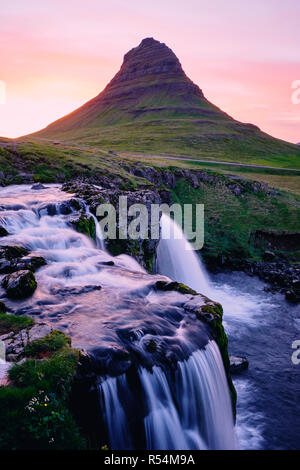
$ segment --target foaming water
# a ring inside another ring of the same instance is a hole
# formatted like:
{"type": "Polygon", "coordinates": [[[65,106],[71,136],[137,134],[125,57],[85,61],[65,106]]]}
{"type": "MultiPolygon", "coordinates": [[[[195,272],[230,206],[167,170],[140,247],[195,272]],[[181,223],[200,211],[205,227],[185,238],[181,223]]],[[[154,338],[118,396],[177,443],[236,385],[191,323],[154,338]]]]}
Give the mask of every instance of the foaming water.
{"type": "Polygon", "coordinates": [[[180,227],[167,216],[163,214],[160,221],[161,227],[161,239],[158,246],[157,255],[157,272],[167,276],[171,279],[181,282],[196,290],[201,286],[201,290],[198,291],[208,296],[212,292],[208,277],[205,271],[203,264],[192,248],[190,244],[186,239],[180,227]]]}
{"type": "MultiPolygon", "coordinates": [[[[173,378],[168,376],[160,367],[154,366],[151,372],[144,368],[139,369],[138,374],[144,406],[143,434],[144,444],[148,450],[235,449],[237,445],[234,429],[230,398],[222,361],[216,342],[210,341],[205,349],[194,352],[187,360],[178,363],[178,367],[173,378]]],[[[135,448],[134,438],[132,434],[130,422],[132,418],[128,404],[134,401],[134,397],[127,397],[124,403],[124,396],[128,395],[129,388],[125,374],[116,378],[108,378],[99,384],[99,393],[104,405],[110,448],[115,449],[126,449],[135,448]]]]}
{"type": "MultiPolygon", "coordinates": [[[[300,419],[295,412],[300,391],[300,377],[291,361],[291,345],[299,330],[300,306],[288,304],[281,294],[274,295],[264,291],[264,284],[256,278],[251,278],[243,273],[238,272],[208,276],[196,253],[190,250],[182,251],[185,244],[180,240],[160,240],[157,264],[158,272],[178,281],[189,285],[197,291],[222,304],[224,313],[224,325],[229,338],[229,350],[231,354],[247,356],[250,364],[249,370],[234,380],[238,395],[236,428],[240,449],[299,449],[300,419]],[[185,263],[185,269],[179,268],[185,263]],[[172,257],[173,263],[167,262],[172,257]],[[190,266],[190,272],[186,273],[190,266]]],[[[161,221],[162,227],[175,224],[165,216],[161,221]]]]}
{"type": "Polygon", "coordinates": [[[177,292],[158,293],[152,287],[161,276],[149,276],[135,260],[125,255],[111,257],[104,249],[100,228],[95,218],[97,238],[95,242],[73,229],[72,218],[82,212],[89,215],[89,209],[82,200],[80,210],[74,208],[79,204],[72,205],[72,195],[63,192],[55,185],[35,192],[27,186],[18,187],[14,186],[0,192],[1,223],[10,234],[2,239],[1,244],[24,246],[33,255],[43,256],[48,264],[35,272],[38,286],[32,297],[20,301],[4,300],[14,313],[32,315],[71,335],[74,347],[89,347],[100,369],[109,375],[116,375],[101,382],[100,391],[112,448],[119,449],[139,448],[139,439],[132,427],[132,409],[136,406],[137,428],[141,429],[144,437],[143,446],[150,449],[230,449],[236,447],[231,405],[227,383],[219,350],[215,343],[208,343],[206,326],[200,322],[195,322],[193,314],[185,311],[181,305],[188,300],[177,292]],[[138,383],[134,385],[122,371],[129,369],[130,361],[128,350],[139,358],[138,383]],[[157,352],[148,352],[147,345],[151,340],[156,342],[157,352]],[[177,370],[171,373],[170,361],[179,361],[177,370]],[[134,401],[131,395],[139,399],[134,401]]]}
{"type": "Polygon", "coordinates": [[[2,359],[0,357],[0,386],[5,384],[7,380],[7,374],[9,369],[11,365],[10,363],[6,362],[2,359]]]}

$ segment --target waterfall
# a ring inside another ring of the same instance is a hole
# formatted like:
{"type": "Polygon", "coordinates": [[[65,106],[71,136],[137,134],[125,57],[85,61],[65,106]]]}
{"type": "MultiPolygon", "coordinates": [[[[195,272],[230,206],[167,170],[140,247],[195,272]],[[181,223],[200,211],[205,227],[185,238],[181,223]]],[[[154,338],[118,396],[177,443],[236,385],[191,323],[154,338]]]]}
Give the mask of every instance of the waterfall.
{"type": "MultiPolygon", "coordinates": [[[[174,377],[169,375],[159,367],[154,366],[151,372],[144,368],[138,369],[139,387],[139,401],[145,404],[143,421],[144,447],[149,450],[182,450],[215,449],[233,449],[237,447],[233,421],[230,397],[223,365],[219,350],[215,342],[211,340],[204,349],[196,351],[186,360],[179,363],[174,377]]],[[[109,377],[97,386],[104,406],[110,448],[122,450],[134,448],[130,423],[132,419],[132,413],[130,403],[136,402],[136,397],[128,396],[130,388],[125,374],[115,378],[109,377]]]]}
{"type": "MultiPolygon", "coordinates": [[[[4,245],[20,245],[30,250],[33,255],[43,256],[48,263],[35,273],[38,288],[32,297],[16,303],[12,300],[6,300],[9,307],[19,313],[38,314],[39,319],[61,328],[72,336],[73,346],[81,348],[87,338],[88,344],[105,357],[104,350],[123,348],[120,335],[135,331],[134,347],[136,352],[153,357],[142,345],[145,335],[144,328],[148,329],[148,335],[160,340],[164,351],[168,352],[167,347],[181,347],[181,343],[188,340],[183,336],[176,337],[178,319],[177,304],[167,312],[170,318],[161,315],[160,296],[152,292],[148,297],[151,278],[131,257],[123,255],[113,258],[105,251],[99,225],[96,219],[96,244],[85,235],[74,231],[71,221],[74,214],[66,211],[69,203],[70,195],[52,187],[36,192],[25,186],[1,189],[1,215],[0,224],[6,227],[9,234],[0,242],[4,245]],[[163,339],[176,340],[172,346],[163,339]],[[105,288],[109,293],[109,297],[104,296],[105,288]]],[[[185,360],[178,361],[176,371],[154,365],[146,369],[140,365],[135,372],[121,373],[116,377],[101,377],[98,387],[110,449],[135,449],[140,448],[169,450],[212,449],[234,449],[236,445],[230,397],[222,361],[218,347],[212,340],[202,349],[197,349],[201,343],[201,333],[200,329],[195,343],[185,344],[184,350],[189,352],[185,360]]],[[[208,295],[211,287],[204,270],[193,251],[185,249],[188,242],[182,237],[175,240],[161,239],[158,250],[158,268],[161,273],[189,285],[195,289],[208,295]]],[[[176,225],[164,216],[162,220],[162,230],[166,226],[180,233],[176,225]]]]}
{"type": "Polygon", "coordinates": [[[168,276],[171,279],[185,284],[197,291],[209,297],[212,297],[212,288],[210,284],[208,276],[202,263],[198,256],[193,250],[190,244],[186,239],[180,227],[171,219],[165,214],[163,214],[160,221],[161,227],[161,238],[158,247],[157,254],[156,269],[158,273],[168,276]]]}

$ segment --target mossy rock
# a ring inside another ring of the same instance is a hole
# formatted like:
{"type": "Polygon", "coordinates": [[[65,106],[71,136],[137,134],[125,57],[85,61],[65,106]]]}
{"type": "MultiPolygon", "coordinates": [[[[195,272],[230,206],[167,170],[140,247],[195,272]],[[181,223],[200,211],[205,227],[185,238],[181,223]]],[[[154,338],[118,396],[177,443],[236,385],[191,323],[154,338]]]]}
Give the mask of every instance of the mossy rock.
{"type": "Polygon", "coordinates": [[[168,291],[176,291],[182,294],[198,295],[197,294],[197,292],[189,287],[182,283],[179,283],[175,281],[167,282],[169,281],[158,281],[155,283],[155,287],[157,290],[168,291]]]}
{"type": "Polygon", "coordinates": [[[24,352],[26,357],[40,358],[50,356],[54,353],[58,352],[64,348],[71,346],[71,339],[62,332],[58,330],[53,330],[50,334],[40,339],[34,341],[30,343],[25,347],[24,352]]]}
{"type": "Polygon", "coordinates": [[[9,235],[9,234],[5,228],[1,226],[0,227],[0,237],[4,237],[8,235],[9,235]]]}
{"type": "Polygon", "coordinates": [[[27,268],[34,272],[41,267],[46,265],[47,264],[46,260],[42,257],[40,257],[34,256],[30,258],[30,264],[27,268]]]}
{"type": "Polygon", "coordinates": [[[20,331],[24,329],[28,329],[34,325],[34,320],[29,317],[25,316],[24,315],[20,316],[4,313],[0,313],[0,335],[9,333],[10,332],[18,333],[20,331]]]}
{"type": "Polygon", "coordinates": [[[31,271],[27,270],[21,270],[5,276],[2,282],[2,287],[6,290],[6,294],[8,298],[15,299],[20,299],[25,298],[33,294],[37,286],[36,280],[34,275],[31,271]]]}
{"type": "Polygon", "coordinates": [[[228,339],[222,323],[223,311],[221,304],[217,303],[211,304],[206,304],[202,306],[196,314],[197,317],[203,321],[205,321],[209,324],[213,337],[217,344],[219,348],[222,358],[229,387],[231,397],[234,416],[236,415],[236,410],[237,394],[234,386],[232,380],[230,372],[230,362],[228,352],[228,339]]]}
{"type": "Polygon", "coordinates": [[[13,259],[20,258],[29,254],[29,251],[26,249],[22,247],[18,246],[2,246],[1,248],[0,246],[0,251],[4,251],[4,255],[7,260],[11,260],[13,259]]]}
{"type": "Polygon", "coordinates": [[[93,217],[84,215],[81,215],[78,219],[72,222],[72,224],[79,233],[82,233],[88,236],[95,241],[96,237],[96,230],[95,221],[93,217]]]}
{"type": "Polygon", "coordinates": [[[73,381],[78,367],[79,351],[67,347],[55,353],[47,360],[42,361],[33,359],[27,360],[21,364],[14,365],[9,371],[9,377],[12,385],[5,387],[0,387],[0,450],[26,450],[30,449],[41,450],[49,450],[86,449],[86,444],[74,419],[70,407],[70,398],[73,381]]]}

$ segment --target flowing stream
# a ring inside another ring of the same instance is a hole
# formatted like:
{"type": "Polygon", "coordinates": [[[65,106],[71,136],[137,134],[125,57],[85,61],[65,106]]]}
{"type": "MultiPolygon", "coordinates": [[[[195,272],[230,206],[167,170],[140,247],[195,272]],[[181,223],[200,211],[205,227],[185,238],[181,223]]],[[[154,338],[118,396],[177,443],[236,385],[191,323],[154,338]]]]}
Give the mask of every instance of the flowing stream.
{"type": "MultiPolygon", "coordinates": [[[[207,335],[206,328],[182,311],[183,296],[177,292],[159,293],[153,289],[154,280],[163,278],[147,274],[134,259],[124,255],[113,257],[105,251],[100,229],[96,219],[96,242],[72,229],[72,220],[78,211],[72,202],[72,195],[63,192],[55,185],[34,192],[29,186],[12,186],[0,190],[0,223],[10,234],[1,238],[1,245],[20,245],[30,250],[30,256],[43,256],[48,264],[35,272],[38,288],[31,298],[17,301],[6,299],[4,291],[0,291],[0,295],[13,313],[30,315],[70,335],[74,347],[86,348],[93,356],[99,372],[98,390],[110,449],[218,449],[253,448],[296,448],[300,427],[299,418],[293,415],[299,390],[299,376],[289,357],[291,341],[296,340],[294,327],[299,329],[299,309],[288,305],[281,296],[273,296],[263,291],[263,284],[242,274],[226,274],[209,277],[197,255],[190,250],[178,227],[166,216],[161,217],[162,232],[171,228],[179,236],[174,239],[160,239],[157,255],[157,272],[187,285],[223,304],[225,326],[229,335],[231,353],[248,355],[250,362],[250,370],[235,380],[239,398],[237,420],[237,442],[233,422],[229,392],[219,348],[207,335]],[[140,360],[133,369],[128,351],[140,360]],[[179,366],[173,369],[166,365],[174,357],[179,366]],[[147,350],[154,340],[157,352],[147,350]]],[[[80,212],[92,217],[87,206],[81,201],[80,212]]]]}
{"type": "Polygon", "coordinates": [[[245,355],[249,360],[249,370],[238,376],[233,377],[238,396],[236,427],[240,449],[300,449],[300,415],[297,411],[300,394],[300,367],[292,364],[292,342],[300,338],[300,307],[287,302],[282,294],[274,295],[264,290],[265,285],[257,278],[250,277],[240,272],[208,275],[200,259],[190,248],[180,228],[166,216],[161,217],[162,237],[158,248],[157,267],[158,272],[178,281],[187,284],[194,289],[221,303],[224,311],[224,324],[229,340],[229,352],[234,355],[245,355]],[[176,235],[170,240],[162,238],[171,231],[176,235]]]}

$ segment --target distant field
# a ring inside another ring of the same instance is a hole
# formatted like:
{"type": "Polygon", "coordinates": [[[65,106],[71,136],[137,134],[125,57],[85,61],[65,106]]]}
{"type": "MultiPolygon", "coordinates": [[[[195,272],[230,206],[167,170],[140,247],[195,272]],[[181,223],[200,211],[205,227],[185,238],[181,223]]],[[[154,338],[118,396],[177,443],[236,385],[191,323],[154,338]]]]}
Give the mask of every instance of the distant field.
{"type": "Polygon", "coordinates": [[[270,186],[299,195],[300,195],[300,172],[295,172],[276,166],[270,169],[240,165],[235,166],[210,162],[201,163],[193,160],[168,159],[164,156],[146,157],[142,155],[135,155],[128,152],[121,152],[114,154],[108,152],[102,148],[73,143],[71,145],[65,144],[54,145],[52,141],[44,140],[34,141],[24,140],[12,141],[5,139],[1,139],[0,146],[0,170],[13,176],[12,181],[20,182],[18,174],[25,171],[31,173],[36,181],[50,182],[55,181],[57,175],[64,175],[68,179],[80,174],[92,175],[99,171],[113,178],[125,177],[133,186],[138,185],[142,181],[123,170],[122,163],[132,163],[137,160],[147,164],[163,167],[181,167],[203,169],[209,169],[222,174],[228,174],[268,183],[270,186]]]}
{"type": "Polygon", "coordinates": [[[199,127],[191,128],[184,122],[177,126],[174,122],[161,125],[157,122],[151,123],[140,123],[136,122],[135,126],[120,125],[116,127],[92,128],[82,129],[63,134],[58,134],[54,139],[62,142],[88,146],[92,148],[100,148],[106,151],[112,150],[121,153],[133,152],[142,155],[181,156],[193,159],[199,159],[263,165],[284,168],[295,168],[300,169],[300,148],[272,138],[266,138],[263,148],[256,136],[247,135],[239,140],[229,137],[211,135],[201,126],[202,135],[198,135],[199,127]]]}
{"type": "MultiPolygon", "coordinates": [[[[221,258],[231,260],[247,259],[254,261],[260,261],[268,244],[256,245],[253,236],[256,230],[268,230],[278,233],[284,232],[293,233],[300,231],[300,197],[280,191],[275,197],[271,194],[257,193],[246,191],[241,196],[237,196],[221,181],[216,185],[201,181],[199,188],[194,188],[187,181],[179,181],[172,191],[173,201],[182,204],[204,204],[205,216],[205,243],[202,252],[203,258],[209,262],[221,258]]],[[[299,262],[300,256],[300,251],[295,252],[284,252],[290,259],[299,262]]]]}
{"type": "Polygon", "coordinates": [[[188,168],[209,169],[222,174],[236,175],[236,176],[266,183],[273,187],[296,194],[300,194],[300,172],[294,172],[286,169],[273,167],[273,169],[242,166],[235,166],[212,163],[210,162],[202,163],[191,160],[171,160],[161,157],[146,158],[134,156],[130,156],[126,154],[130,160],[137,159],[137,158],[145,163],[161,166],[175,166],[188,168]]]}

